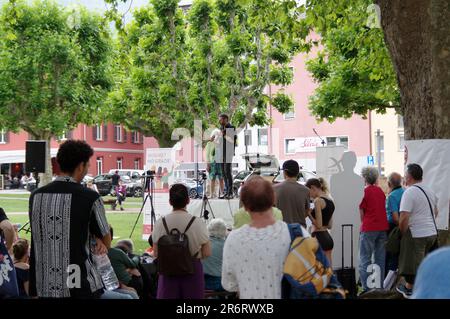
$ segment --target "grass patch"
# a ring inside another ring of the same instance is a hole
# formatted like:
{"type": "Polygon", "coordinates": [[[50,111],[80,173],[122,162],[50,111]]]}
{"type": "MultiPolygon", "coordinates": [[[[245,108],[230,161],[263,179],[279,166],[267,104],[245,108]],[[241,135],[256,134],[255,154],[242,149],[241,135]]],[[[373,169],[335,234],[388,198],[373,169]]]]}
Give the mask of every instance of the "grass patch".
{"type": "MultiPolygon", "coordinates": [[[[28,206],[29,194],[0,194],[0,206],[7,212],[15,212],[28,213],[28,206]]],[[[139,211],[142,205],[143,199],[139,198],[128,197],[124,203],[125,209],[130,209],[134,211],[139,211]]],[[[104,196],[103,200],[112,199],[115,197],[108,196],[104,196]]],[[[106,208],[108,210],[111,208],[107,205],[106,208]]]]}
{"type": "MultiPolygon", "coordinates": [[[[108,213],[106,217],[108,221],[112,226],[114,230],[113,246],[118,240],[128,238],[129,235],[136,220],[138,214],[136,213],[123,214],[119,213],[108,213]]],[[[135,246],[135,254],[142,254],[148,247],[148,242],[142,239],[142,230],[143,216],[142,214],[138,222],[132,238],[135,246]]],[[[28,215],[10,215],[9,218],[12,223],[19,223],[23,225],[28,221],[28,215]]],[[[22,231],[19,236],[29,239],[31,234],[26,234],[22,231]]]]}

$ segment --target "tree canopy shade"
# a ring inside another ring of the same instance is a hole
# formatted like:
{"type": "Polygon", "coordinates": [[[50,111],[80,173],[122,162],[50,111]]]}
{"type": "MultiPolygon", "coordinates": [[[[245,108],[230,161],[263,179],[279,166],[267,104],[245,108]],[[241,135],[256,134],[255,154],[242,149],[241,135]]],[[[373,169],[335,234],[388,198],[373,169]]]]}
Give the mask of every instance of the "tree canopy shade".
{"type": "MultiPolygon", "coordinates": [[[[102,105],[112,84],[111,72],[111,42],[108,25],[101,16],[91,13],[80,7],[70,12],[52,1],[46,0],[35,1],[31,4],[27,1],[11,0],[4,5],[0,12],[0,127],[14,131],[21,129],[25,130],[35,138],[49,141],[53,137],[58,136],[82,123],[92,124],[100,120],[102,115],[102,105]]],[[[51,177],[50,157],[48,158],[47,173],[51,177]]]]}
{"type": "Polygon", "coordinates": [[[364,116],[371,110],[382,113],[389,107],[393,107],[404,116],[405,126],[405,138],[410,139],[450,138],[450,71],[449,45],[450,39],[450,4],[448,0],[413,0],[409,1],[395,0],[306,0],[306,20],[311,29],[320,34],[322,49],[316,58],[309,60],[308,69],[320,86],[310,100],[310,107],[314,115],[321,119],[332,121],[340,117],[348,118],[355,113],[364,116]],[[377,15],[381,15],[381,26],[377,21],[377,15]]]}
{"type": "Polygon", "coordinates": [[[320,119],[332,122],[338,118],[349,118],[355,114],[365,116],[372,110],[383,114],[387,108],[394,107],[399,109],[400,103],[400,96],[395,73],[388,51],[384,42],[383,31],[377,24],[376,10],[370,0],[342,0],[337,1],[329,0],[308,0],[306,3],[307,21],[312,30],[320,34],[321,49],[316,57],[309,60],[306,66],[319,85],[313,96],[311,96],[309,106],[313,114],[320,119]]]}
{"type": "Polygon", "coordinates": [[[192,128],[194,119],[202,119],[205,126],[216,124],[219,113],[224,112],[230,115],[234,124],[243,126],[247,123],[263,125],[268,123],[267,107],[270,103],[283,114],[293,107],[292,99],[281,91],[276,96],[269,96],[265,91],[268,84],[289,85],[293,77],[289,64],[296,54],[307,47],[306,38],[308,31],[300,16],[302,12],[295,0],[278,1],[266,0],[196,0],[186,13],[179,9],[177,0],[150,0],[151,4],[134,12],[134,20],[124,28],[120,35],[118,46],[121,55],[116,68],[118,77],[116,89],[110,96],[112,116],[118,121],[126,123],[129,128],[138,128],[154,136],[163,144],[170,144],[171,131],[177,127],[192,128]]]}

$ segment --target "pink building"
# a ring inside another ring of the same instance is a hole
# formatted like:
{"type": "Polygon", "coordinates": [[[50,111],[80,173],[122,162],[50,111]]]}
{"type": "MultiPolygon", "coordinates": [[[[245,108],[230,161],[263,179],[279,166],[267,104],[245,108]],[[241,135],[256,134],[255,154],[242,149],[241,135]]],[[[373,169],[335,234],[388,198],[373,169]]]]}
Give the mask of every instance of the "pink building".
{"type": "MultiPolygon", "coordinates": [[[[291,64],[294,70],[294,82],[283,90],[293,97],[295,106],[293,112],[282,115],[274,109],[268,111],[272,113],[273,126],[268,128],[268,152],[275,154],[281,162],[288,159],[295,159],[306,168],[311,170],[315,170],[315,148],[322,145],[322,140],[324,141],[326,145],[344,145],[347,149],[355,152],[361,162],[367,161],[367,156],[371,154],[370,135],[370,121],[366,120],[359,116],[354,116],[348,120],[340,119],[331,124],[325,121],[320,123],[312,116],[308,107],[308,99],[312,95],[317,86],[305,66],[305,62],[308,58],[304,55],[298,55],[291,64]],[[314,129],[320,135],[321,139],[314,133],[314,129]]],[[[271,87],[272,95],[282,88],[271,87]]]]}
{"type": "MultiPolygon", "coordinates": [[[[131,132],[125,131],[122,125],[106,124],[92,127],[85,125],[80,125],[75,129],[62,136],[57,140],[52,140],[51,147],[51,153],[54,173],[58,173],[58,169],[54,159],[56,155],[59,144],[66,139],[78,139],[83,140],[90,144],[94,150],[94,155],[91,159],[90,164],[89,174],[93,176],[108,172],[112,169],[143,169],[143,136],[137,132],[131,132]]],[[[27,132],[22,132],[15,134],[11,132],[0,132],[0,154],[1,174],[5,175],[9,175],[13,177],[24,173],[25,151],[25,142],[30,138],[27,132]]]]}

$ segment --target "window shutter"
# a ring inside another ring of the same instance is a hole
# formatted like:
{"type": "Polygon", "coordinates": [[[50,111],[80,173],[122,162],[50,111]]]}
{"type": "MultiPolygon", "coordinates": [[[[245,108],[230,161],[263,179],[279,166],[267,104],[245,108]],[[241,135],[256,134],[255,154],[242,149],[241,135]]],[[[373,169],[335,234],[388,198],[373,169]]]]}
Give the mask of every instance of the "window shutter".
{"type": "Polygon", "coordinates": [[[103,141],[105,141],[106,142],[108,138],[108,126],[109,125],[105,124],[103,126],[103,141]]]}
{"type": "Polygon", "coordinates": [[[143,144],[144,140],[144,135],[141,133],[139,133],[139,143],[142,144],[143,144]]]}
{"type": "Polygon", "coordinates": [[[11,132],[7,131],[6,130],[4,139],[5,143],[9,143],[10,139],[10,133],[11,132]]]}
{"type": "Polygon", "coordinates": [[[118,141],[117,130],[117,125],[114,125],[114,141],[117,142],[118,141]]]}
{"type": "Polygon", "coordinates": [[[73,139],[73,130],[70,130],[67,134],[67,139],[70,139],[68,140],[73,139]]]}
{"type": "Polygon", "coordinates": [[[92,128],[93,132],[93,140],[96,141],[97,139],[97,126],[95,126],[92,128]]]}
{"type": "Polygon", "coordinates": [[[127,143],[127,138],[128,132],[122,127],[123,143],[127,143]]]}

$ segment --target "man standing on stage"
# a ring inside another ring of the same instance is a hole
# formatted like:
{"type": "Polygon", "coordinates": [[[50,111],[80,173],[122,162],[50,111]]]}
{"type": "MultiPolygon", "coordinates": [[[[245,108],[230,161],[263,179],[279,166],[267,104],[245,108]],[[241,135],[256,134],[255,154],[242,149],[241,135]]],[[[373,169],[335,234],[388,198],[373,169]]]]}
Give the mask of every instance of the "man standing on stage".
{"type": "Polygon", "coordinates": [[[225,186],[225,195],[219,198],[233,199],[233,189],[232,184],[233,180],[232,173],[232,162],[235,151],[237,137],[235,127],[229,123],[229,117],[225,114],[221,114],[219,117],[219,122],[221,126],[221,134],[219,140],[219,146],[216,150],[216,163],[222,163],[222,171],[224,176],[225,186]]]}

